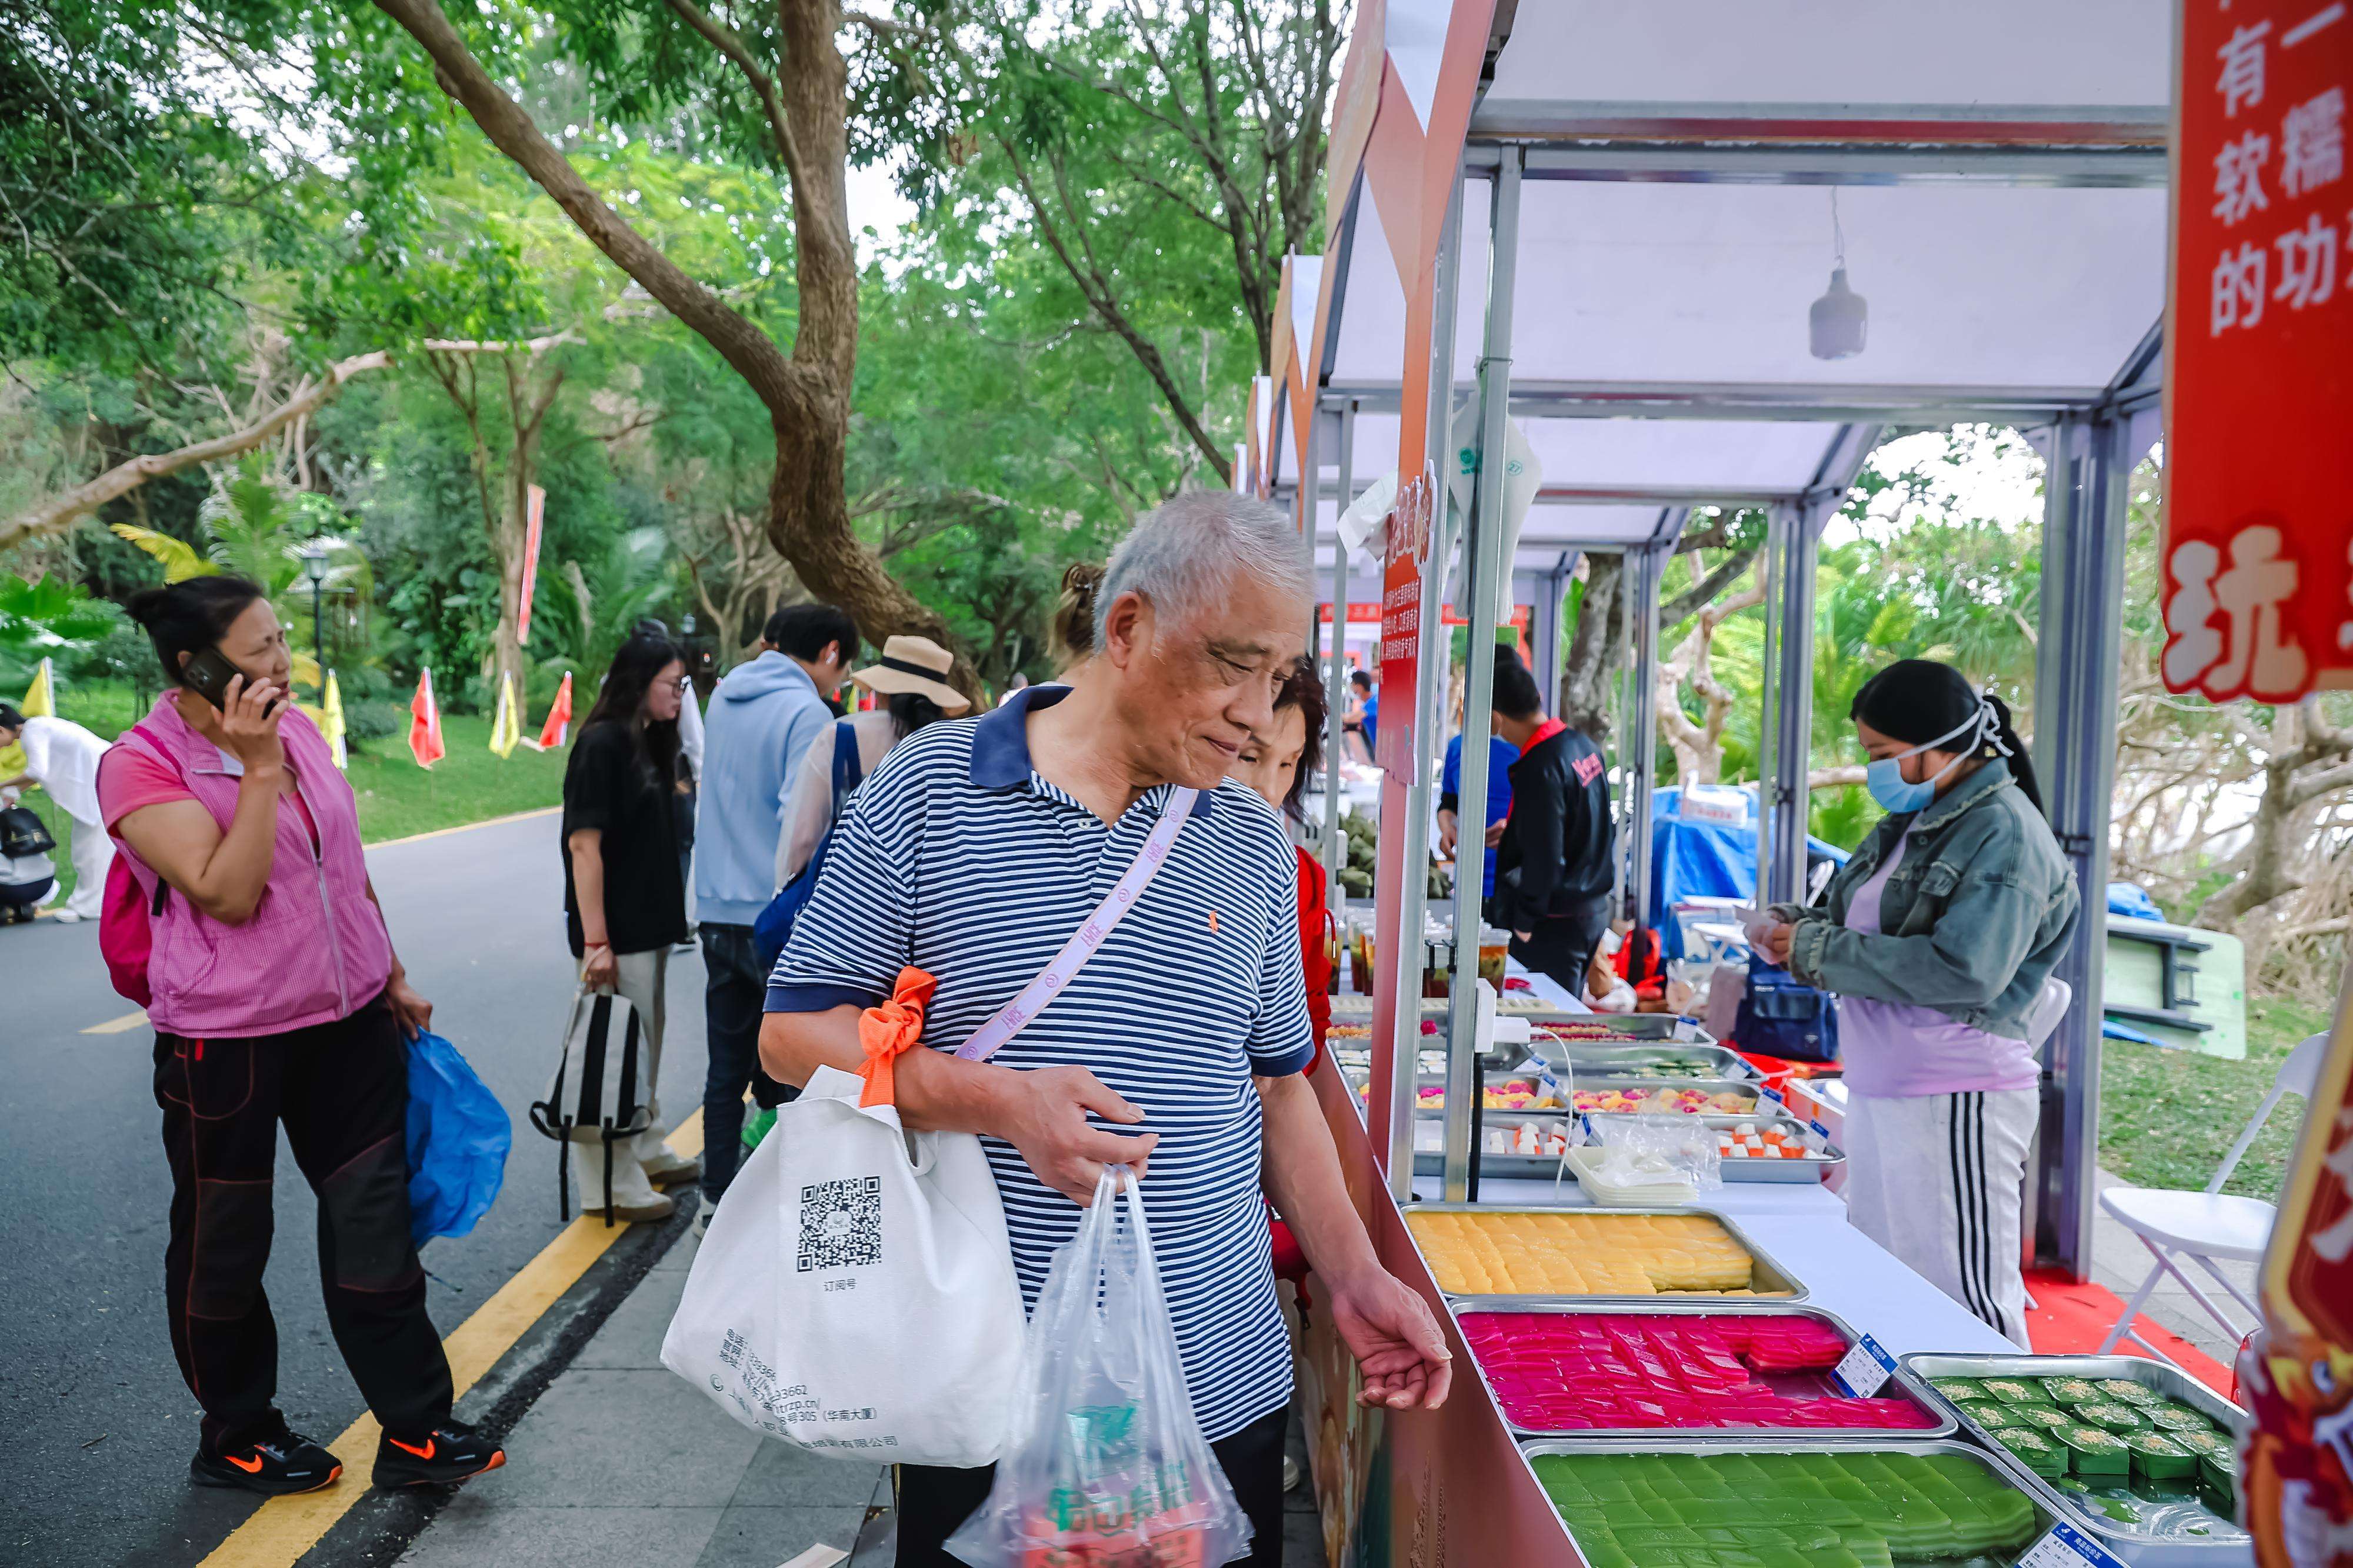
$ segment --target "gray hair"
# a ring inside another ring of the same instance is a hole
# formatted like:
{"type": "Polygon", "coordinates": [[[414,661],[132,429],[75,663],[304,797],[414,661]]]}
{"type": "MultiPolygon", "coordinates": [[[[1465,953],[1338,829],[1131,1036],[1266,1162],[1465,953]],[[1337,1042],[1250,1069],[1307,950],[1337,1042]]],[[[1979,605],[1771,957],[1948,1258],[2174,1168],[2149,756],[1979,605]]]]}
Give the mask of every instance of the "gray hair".
{"type": "Polygon", "coordinates": [[[1182,618],[1220,600],[1238,579],[1254,580],[1273,590],[1306,599],[1314,589],[1310,549],[1288,515],[1271,504],[1229,491],[1198,490],[1183,493],[1139,518],[1109,561],[1093,605],[1095,645],[1103,646],[1109,609],[1123,593],[1137,592],[1160,612],[1182,618]]]}

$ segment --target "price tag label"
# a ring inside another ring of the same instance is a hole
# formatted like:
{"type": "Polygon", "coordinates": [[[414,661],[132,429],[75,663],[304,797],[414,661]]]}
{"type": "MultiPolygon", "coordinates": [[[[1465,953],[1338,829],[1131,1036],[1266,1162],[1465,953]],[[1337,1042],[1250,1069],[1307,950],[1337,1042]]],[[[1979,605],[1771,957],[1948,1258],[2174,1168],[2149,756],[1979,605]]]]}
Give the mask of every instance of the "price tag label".
{"type": "Polygon", "coordinates": [[[2063,1522],[2055,1524],[2020,1561],[2019,1568],[2126,1568],[2120,1559],[2084,1533],[2063,1522]]]}
{"type": "Polygon", "coordinates": [[[1827,1142],[1831,1137],[1830,1130],[1820,1120],[1809,1120],[1808,1124],[1811,1131],[1827,1142]]]}
{"type": "Polygon", "coordinates": [[[1760,1088],[1760,1092],[1763,1097],[1779,1104],[1786,1104],[1785,1097],[1782,1092],[1768,1086],[1760,1088]]]}
{"type": "Polygon", "coordinates": [[[1896,1363],[1871,1335],[1863,1334],[1838,1364],[1832,1374],[1838,1384],[1849,1396],[1865,1398],[1874,1395],[1896,1369],[1896,1363]]]}

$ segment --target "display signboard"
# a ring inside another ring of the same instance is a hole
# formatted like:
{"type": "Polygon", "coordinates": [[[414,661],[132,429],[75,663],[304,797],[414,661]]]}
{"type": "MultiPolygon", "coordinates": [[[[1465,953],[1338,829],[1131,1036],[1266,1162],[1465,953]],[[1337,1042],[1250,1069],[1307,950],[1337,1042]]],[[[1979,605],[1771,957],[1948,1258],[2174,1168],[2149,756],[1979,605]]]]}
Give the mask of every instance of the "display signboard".
{"type": "Polygon", "coordinates": [[[2264,1323],[2238,1358],[2240,1397],[2255,1419],[2243,1443],[2241,1482],[2245,1520],[2254,1537],[2260,1568],[2347,1568],[2353,1563],[2353,1034],[2341,1016],[2307,1108],[2259,1278],[2264,1323]]]}
{"type": "Polygon", "coordinates": [[[1415,781],[1418,743],[1415,719],[1421,645],[1424,577],[1429,563],[1437,487],[1428,468],[1400,488],[1385,526],[1386,548],[1381,606],[1379,720],[1376,726],[1377,762],[1399,786],[1410,787],[1415,781]]]}
{"type": "Polygon", "coordinates": [[[2164,680],[2172,690],[2276,702],[2353,681],[2353,492],[2347,432],[2353,420],[2353,183],[2345,176],[2345,113],[2353,81],[2353,10],[2342,0],[2181,0],[2177,71],[2169,305],[2164,333],[2167,383],[2164,680]]]}

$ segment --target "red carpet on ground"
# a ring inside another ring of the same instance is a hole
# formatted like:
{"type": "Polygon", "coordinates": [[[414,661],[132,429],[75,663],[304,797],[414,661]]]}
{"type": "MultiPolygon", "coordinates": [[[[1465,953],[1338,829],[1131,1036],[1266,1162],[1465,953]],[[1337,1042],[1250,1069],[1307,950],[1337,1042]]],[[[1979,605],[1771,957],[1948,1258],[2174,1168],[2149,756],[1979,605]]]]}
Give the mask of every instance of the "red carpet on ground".
{"type": "MultiPolygon", "coordinates": [[[[2055,1272],[2027,1270],[2027,1289],[2036,1304],[2028,1313],[2030,1337],[2035,1352],[2048,1354],[2090,1353],[2097,1350],[2123,1310],[2124,1301],[2104,1287],[2089,1282],[2076,1283],[2055,1272]]],[[[2194,1377],[2225,1397],[2233,1397],[2234,1380],[2230,1370],[2183,1339],[2143,1314],[2136,1321],[2135,1330],[2194,1377]]],[[[2121,1353],[2145,1354],[2127,1340],[2116,1347],[2121,1353]]]]}

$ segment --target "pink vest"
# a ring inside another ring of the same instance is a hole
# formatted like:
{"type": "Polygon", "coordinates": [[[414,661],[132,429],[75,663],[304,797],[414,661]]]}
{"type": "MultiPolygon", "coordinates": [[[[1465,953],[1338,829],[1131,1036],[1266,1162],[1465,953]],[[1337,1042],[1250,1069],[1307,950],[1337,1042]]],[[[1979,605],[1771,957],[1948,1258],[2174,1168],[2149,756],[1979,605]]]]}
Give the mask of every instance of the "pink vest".
{"type": "MultiPolygon", "coordinates": [[[[248,920],[234,925],[215,920],[173,891],[152,921],[149,1019],[158,1030],[190,1037],[241,1037],[271,1035],[342,1019],[378,995],[389,979],[392,947],[380,912],[369,896],[354,797],[313,723],[297,710],[280,721],[280,732],[298,788],[319,831],[315,850],[299,813],[281,798],[278,804],[273,862],[262,897],[248,920]]],[[[168,693],[141,723],[226,833],[233,821],[243,770],[185,722],[168,693]]],[[[157,875],[124,846],[133,873],[152,899],[157,875]]],[[[117,743],[150,750],[143,736],[127,731],[117,743]]]]}

